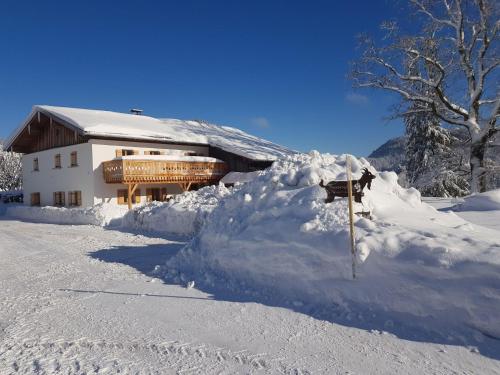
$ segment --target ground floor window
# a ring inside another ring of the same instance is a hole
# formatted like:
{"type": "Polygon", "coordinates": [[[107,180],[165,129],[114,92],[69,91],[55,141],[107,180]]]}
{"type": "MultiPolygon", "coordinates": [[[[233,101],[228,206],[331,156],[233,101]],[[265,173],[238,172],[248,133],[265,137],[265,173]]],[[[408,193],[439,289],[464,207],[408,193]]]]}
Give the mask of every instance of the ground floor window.
{"type": "Polygon", "coordinates": [[[158,201],[162,202],[168,200],[167,190],[168,189],[164,187],[162,188],[150,188],[146,189],[146,192],[147,202],[158,201]]]}
{"type": "MultiPolygon", "coordinates": [[[[128,204],[128,190],[126,189],[119,189],[117,192],[117,196],[118,204],[124,205],[128,204]]],[[[141,193],[140,189],[136,189],[133,194],[132,197],[132,203],[140,203],[141,199],[141,193]]]]}
{"type": "Polygon", "coordinates": [[[53,193],[54,197],[54,206],[64,206],[65,204],[65,192],[58,191],[60,192],[55,192],[53,193]]]}
{"type": "Polygon", "coordinates": [[[40,204],[40,193],[38,192],[34,192],[36,193],[31,193],[31,206],[39,206],[40,204]]]}
{"type": "Polygon", "coordinates": [[[81,191],[72,191],[68,192],[68,202],[69,206],[81,206],[81,191]]]}

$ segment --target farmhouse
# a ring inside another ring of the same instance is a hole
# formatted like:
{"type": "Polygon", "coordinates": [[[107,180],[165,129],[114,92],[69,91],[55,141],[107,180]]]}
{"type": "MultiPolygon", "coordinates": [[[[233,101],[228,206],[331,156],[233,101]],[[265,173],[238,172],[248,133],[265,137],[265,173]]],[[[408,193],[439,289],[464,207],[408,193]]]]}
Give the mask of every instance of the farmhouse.
{"type": "Polygon", "coordinates": [[[6,144],[6,148],[23,154],[23,179],[25,203],[33,205],[76,206],[89,206],[103,202],[127,205],[137,204],[155,200],[162,201],[185,191],[216,183],[230,171],[248,172],[266,168],[276,159],[294,152],[286,148],[230,127],[218,126],[201,121],[187,121],[172,119],[159,119],[142,115],[140,110],[133,110],[132,114],[95,110],[37,105],[23,123],[14,132],[6,144]]]}

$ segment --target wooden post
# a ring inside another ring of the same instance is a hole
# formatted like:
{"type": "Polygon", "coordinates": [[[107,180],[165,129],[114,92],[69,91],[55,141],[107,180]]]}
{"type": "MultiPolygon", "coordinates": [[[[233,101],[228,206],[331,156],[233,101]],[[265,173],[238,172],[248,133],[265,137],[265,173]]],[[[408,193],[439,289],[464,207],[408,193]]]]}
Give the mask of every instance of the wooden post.
{"type": "Polygon", "coordinates": [[[127,198],[128,209],[131,210],[132,208],[132,196],[131,189],[132,191],[132,186],[131,184],[127,184],[128,189],[127,198]]]}
{"type": "Polygon", "coordinates": [[[191,186],[192,182],[186,183],[188,182],[180,182],[182,183],[178,183],[178,184],[183,192],[185,192],[189,190],[191,186]]]}
{"type": "Polygon", "coordinates": [[[128,194],[127,201],[129,211],[131,208],[132,210],[132,197],[137,188],[139,184],[127,184],[128,188],[128,194]]]}
{"type": "Polygon", "coordinates": [[[349,211],[350,233],[350,240],[352,260],[352,276],[354,280],[356,278],[356,274],[355,270],[356,266],[356,257],[355,246],[354,229],[353,204],[352,200],[353,196],[352,189],[351,163],[351,156],[347,156],[346,161],[347,182],[348,192],[348,205],[349,211]]]}

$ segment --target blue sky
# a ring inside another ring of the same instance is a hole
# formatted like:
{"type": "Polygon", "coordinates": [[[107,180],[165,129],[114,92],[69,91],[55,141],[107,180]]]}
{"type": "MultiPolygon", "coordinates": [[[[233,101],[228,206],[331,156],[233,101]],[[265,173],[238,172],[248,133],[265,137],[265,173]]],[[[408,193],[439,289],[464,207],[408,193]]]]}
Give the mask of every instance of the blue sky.
{"type": "Polygon", "coordinates": [[[395,16],[397,2],[388,0],[328,1],[87,1],[19,1],[3,2],[0,17],[0,41],[3,52],[0,59],[0,137],[5,138],[28,114],[33,104],[43,104],[102,109],[126,112],[133,107],[140,107],[150,116],[203,120],[233,126],[301,151],[315,149],[325,152],[366,155],[390,137],[403,134],[401,122],[388,122],[384,119],[394,98],[379,92],[354,91],[347,77],[348,64],[356,54],[355,36],[361,32],[376,33],[381,21],[395,16]]]}

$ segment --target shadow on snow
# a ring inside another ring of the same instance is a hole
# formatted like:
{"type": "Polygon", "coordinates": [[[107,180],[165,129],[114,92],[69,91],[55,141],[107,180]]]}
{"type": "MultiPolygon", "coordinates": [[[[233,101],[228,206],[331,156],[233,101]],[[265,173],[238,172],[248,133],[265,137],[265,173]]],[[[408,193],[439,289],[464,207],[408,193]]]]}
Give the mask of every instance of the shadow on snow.
{"type": "MultiPolygon", "coordinates": [[[[63,290],[78,293],[99,293],[136,296],[210,300],[214,300],[245,303],[250,302],[258,303],[268,306],[285,308],[321,320],[350,327],[367,330],[377,334],[390,333],[402,339],[419,342],[427,342],[437,344],[463,346],[472,349],[476,347],[480,354],[500,361],[500,338],[493,337],[472,327],[451,327],[443,330],[442,322],[435,321],[432,317],[416,317],[410,314],[403,314],[390,311],[374,311],[370,307],[362,306],[357,308],[351,305],[348,312],[343,306],[331,305],[321,307],[304,305],[296,306],[289,301],[263,294],[243,292],[239,291],[234,292],[227,288],[226,281],[222,279],[213,287],[196,280],[196,288],[212,296],[207,298],[154,294],[144,294],[95,290],[85,290],[67,289],[63,290]]],[[[120,263],[134,268],[138,271],[150,277],[157,277],[153,271],[156,265],[163,265],[174,256],[185,246],[185,242],[178,241],[174,243],[146,245],[142,246],[120,246],[96,251],[88,254],[92,258],[111,263],[120,263]]],[[[166,284],[176,284],[168,280],[162,280],[166,284]]]]}

